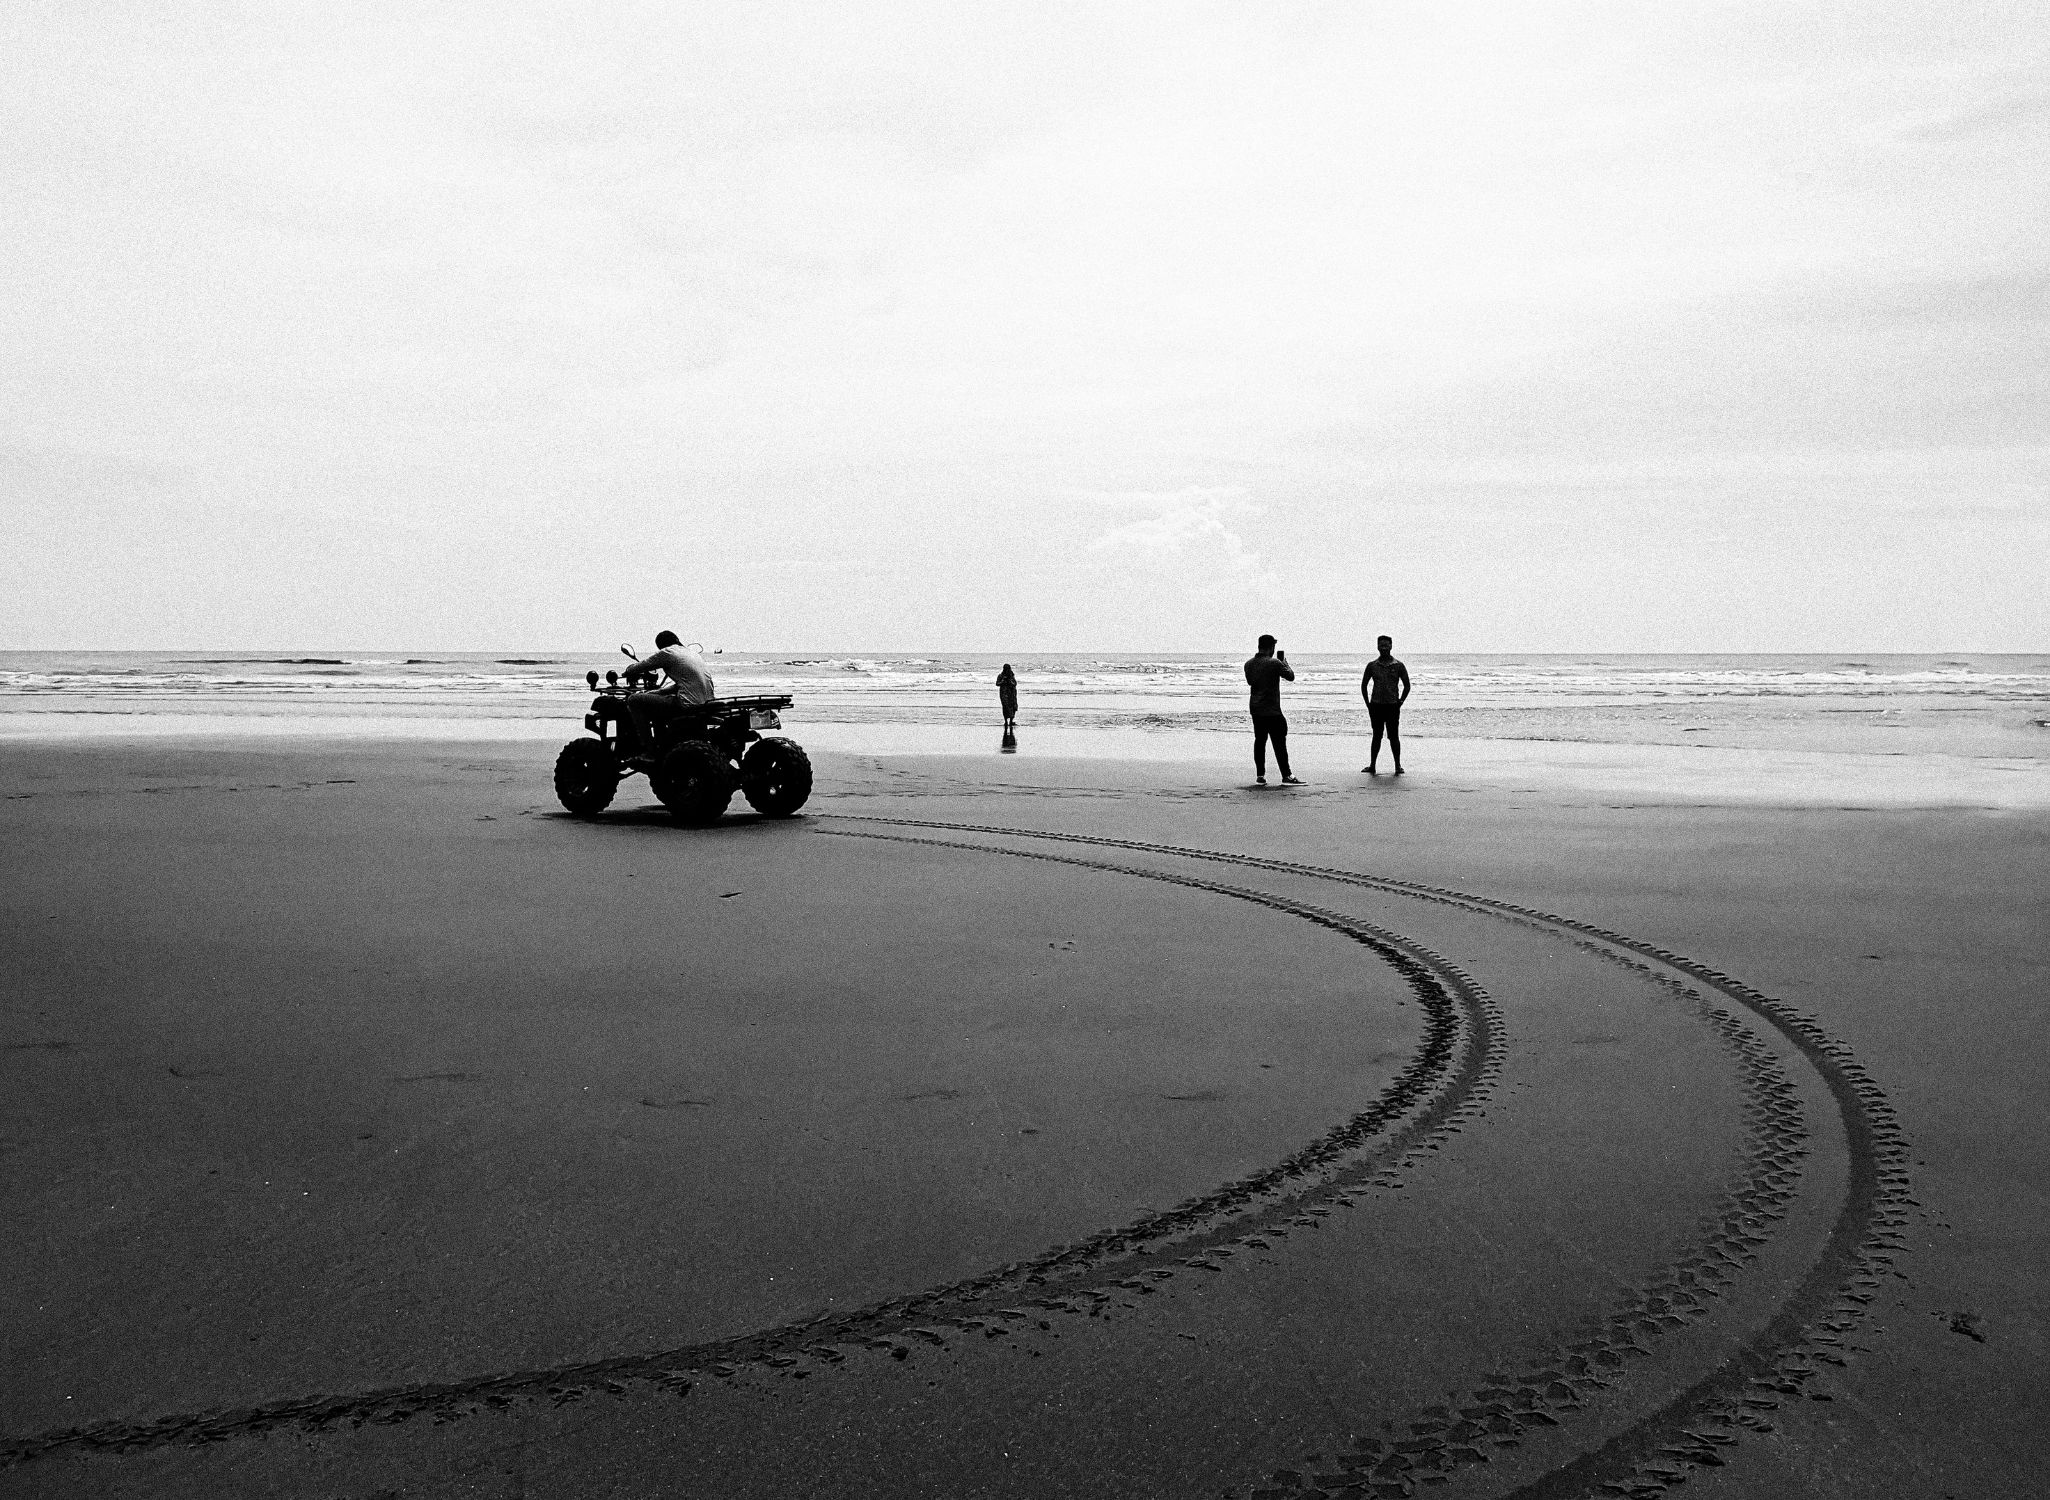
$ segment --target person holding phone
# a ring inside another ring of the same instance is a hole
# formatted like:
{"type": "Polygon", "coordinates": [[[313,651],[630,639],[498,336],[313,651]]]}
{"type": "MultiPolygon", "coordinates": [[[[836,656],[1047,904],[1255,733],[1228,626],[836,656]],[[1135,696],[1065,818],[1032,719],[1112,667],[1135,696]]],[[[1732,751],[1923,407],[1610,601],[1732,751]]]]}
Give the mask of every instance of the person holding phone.
{"type": "Polygon", "coordinates": [[[1291,773],[1286,742],[1288,725],[1281,706],[1280,682],[1285,679],[1293,682],[1295,675],[1287,662],[1285,651],[1276,650],[1276,638],[1269,633],[1259,636],[1257,653],[1245,663],[1244,671],[1250,690],[1250,711],[1253,723],[1256,781],[1259,786],[1266,786],[1266,746],[1272,741],[1277,766],[1284,784],[1301,784],[1291,773]]]}

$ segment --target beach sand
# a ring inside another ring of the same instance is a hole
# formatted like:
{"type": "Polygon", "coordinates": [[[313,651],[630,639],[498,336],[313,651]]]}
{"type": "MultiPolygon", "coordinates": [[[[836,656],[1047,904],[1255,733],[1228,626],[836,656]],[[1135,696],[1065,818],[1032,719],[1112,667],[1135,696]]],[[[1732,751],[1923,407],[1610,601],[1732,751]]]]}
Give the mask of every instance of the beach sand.
{"type": "MultiPolygon", "coordinates": [[[[547,788],[550,745],[234,739],[0,744],[1,1173],[15,1229],[0,1311],[0,1495],[1291,1494],[1577,1495],[1604,1484],[1724,1496],[2030,1494],[2044,1429],[2043,932],[2050,812],[1843,790],[1824,767],[1760,778],[1727,756],[1566,775],[1537,746],[1510,770],[1481,754],[1378,782],[1313,762],[1306,787],[1255,791],[1219,763],[827,754],[803,818],[680,830],[632,782],[601,820],[561,817],[547,788]]],[[[1350,756],[1349,745],[1302,741],[1298,761],[1350,756]]]]}

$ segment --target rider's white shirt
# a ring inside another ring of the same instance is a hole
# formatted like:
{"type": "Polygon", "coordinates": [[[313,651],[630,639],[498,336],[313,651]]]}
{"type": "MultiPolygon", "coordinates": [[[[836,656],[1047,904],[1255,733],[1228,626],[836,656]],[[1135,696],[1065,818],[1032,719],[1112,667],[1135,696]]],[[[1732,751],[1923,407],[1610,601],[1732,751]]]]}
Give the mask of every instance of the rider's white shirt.
{"type": "Polygon", "coordinates": [[[645,670],[662,670],[675,688],[677,697],[684,703],[699,704],[713,701],[716,695],[712,676],[703,659],[686,648],[679,645],[663,648],[635,665],[645,670]]]}

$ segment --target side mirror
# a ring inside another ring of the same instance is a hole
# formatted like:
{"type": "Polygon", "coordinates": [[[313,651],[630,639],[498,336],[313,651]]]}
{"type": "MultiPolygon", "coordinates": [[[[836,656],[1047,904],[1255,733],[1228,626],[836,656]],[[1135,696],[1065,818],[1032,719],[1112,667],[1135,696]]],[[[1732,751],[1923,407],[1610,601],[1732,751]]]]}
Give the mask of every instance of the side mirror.
{"type": "Polygon", "coordinates": [[[627,643],[622,643],[619,648],[623,655],[630,660],[639,660],[639,655],[633,646],[627,643]]]}
{"type": "Polygon", "coordinates": [[[586,678],[588,684],[592,689],[596,688],[598,681],[598,674],[596,670],[587,671],[586,678]]]}

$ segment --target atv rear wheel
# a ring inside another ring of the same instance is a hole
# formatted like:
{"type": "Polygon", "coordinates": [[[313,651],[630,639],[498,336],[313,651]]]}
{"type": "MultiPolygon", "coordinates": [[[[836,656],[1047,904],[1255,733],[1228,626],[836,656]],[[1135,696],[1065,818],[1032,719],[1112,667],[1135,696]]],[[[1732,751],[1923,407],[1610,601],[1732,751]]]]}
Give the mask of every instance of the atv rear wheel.
{"type": "Polygon", "coordinates": [[[781,738],[763,738],[750,748],[741,762],[741,787],[747,801],[765,817],[780,818],[792,816],[806,801],[812,788],[813,775],[808,755],[794,742],[781,738]]]}
{"type": "Polygon", "coordinates": [[[709,743],[699,740],[685,740],[667,751],[651,781],[657,796],[679,821],[695,825],[714,823],[724,812],[735,789],[728,761],[709,743]]]}
{"type": "Polygon", "coordinates": [[[574,815],[585,817],[592,816],[606,808],[614,798],[620,778],[620,772],[614,752],[605,741],[593,738],[580,738],[566,744],[557,757],[554,769],[554,787],[561,804],[574,815]]]}

